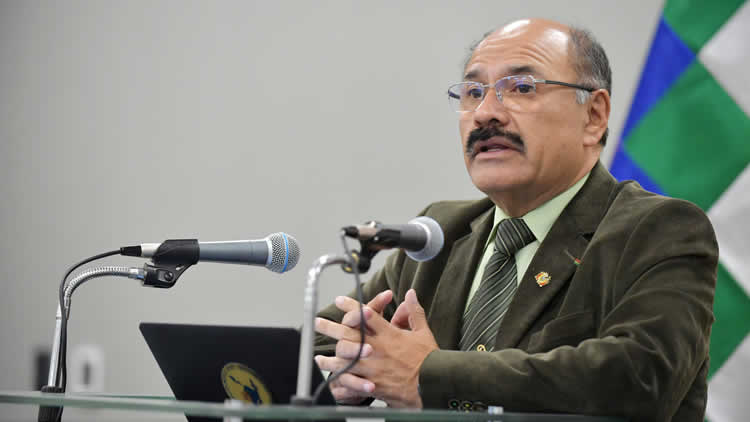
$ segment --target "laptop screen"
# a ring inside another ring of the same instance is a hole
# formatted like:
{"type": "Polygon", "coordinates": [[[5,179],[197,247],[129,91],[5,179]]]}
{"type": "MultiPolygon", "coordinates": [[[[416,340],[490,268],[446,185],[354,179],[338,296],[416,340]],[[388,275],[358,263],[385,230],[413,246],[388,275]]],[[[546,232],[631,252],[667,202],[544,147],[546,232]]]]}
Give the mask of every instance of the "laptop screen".
{"type": "MultiPolygon", "coordinates": [[[[257,404],[288,404],[296,389],[300,336],[297,330],[290,328],[196,325],[156,323],[140,323],[140,330],[175,396],[179,400],[222,402],[230,398],[257,404]]],[[[314,361],[311,392],[323,381],[323,376],[314,361]]],[[[326,389],[316,404],[331,405],[335,403],[330,391],[326,389]]],[[[209,418],[195,418],[190,416],[189,421],[216,420],[209,418]]]]}

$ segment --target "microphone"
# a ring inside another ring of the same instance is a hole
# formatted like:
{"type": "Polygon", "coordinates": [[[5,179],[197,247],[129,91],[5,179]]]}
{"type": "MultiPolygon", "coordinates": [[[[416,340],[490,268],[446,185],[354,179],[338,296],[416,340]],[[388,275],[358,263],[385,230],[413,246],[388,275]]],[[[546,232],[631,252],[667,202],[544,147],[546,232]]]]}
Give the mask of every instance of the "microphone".
{"type": "Polygon", "coordinates": [[[146,243],[135,246],[128,246],[120,248],[121,255],[151,258],[156,263],[161,262],[183,264],[200,262],[210,262],[253,265],[261,265],[276,273],[283,273],[295,267],[299,260],[300,250],[298,243],[294,237],[282,232],[277,232],[262,239],[251,240],[200,242],[195,239],[181,239],[167,240],[162,243],[146,243]]]}
{"type": "Polygon", "coordinates": [[[414,260],[420,262],[432,259],[441,251],[444,243],[444,236],[441,227],[433,218],[421,216],[410,220],[407,224],[393,225],[387,225],[376,222],[371,222],[367,224],[344,227],[344,231],[347,236],[372,243],[382,250],[396,247],[405,249],[407,255],[414,260]]]}

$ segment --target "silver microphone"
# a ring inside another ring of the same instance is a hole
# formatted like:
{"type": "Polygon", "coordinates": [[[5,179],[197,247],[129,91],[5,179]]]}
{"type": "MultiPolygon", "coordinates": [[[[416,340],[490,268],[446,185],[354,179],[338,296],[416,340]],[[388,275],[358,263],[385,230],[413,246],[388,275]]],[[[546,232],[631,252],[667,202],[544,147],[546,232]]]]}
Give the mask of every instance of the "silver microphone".
{"type": "Polygon", "coordinates": [[[422,262],[432,259],[440,253],[444,243],[444,236],[441,226],[433,219],[426,216],[421,216],[410,220],[407,224],[389,225],[377,223],[373,223],[362,225],[348,226],[343,229],[347,236],[376,243],[384,249],[397,247],[404,249],[407,255],[414,260],[422,262]]]}
{"type": "Polygon", "coordinates": [[[163,253],[170,252],[169,248],[180,248],[180,251],[185,251],[185,255],[191,255],[193,262],[213,262],[264,266],[274,272],[283,273],[295,267],[299,260],[300,248],[295,238],[283,232],[279,232],[257,240],[247,240],[200,242],[194,239],[180,240],[168,240],[162,243],[146,243],[136,246],[121,247],[121,255],[157,258],[163,253]]]}

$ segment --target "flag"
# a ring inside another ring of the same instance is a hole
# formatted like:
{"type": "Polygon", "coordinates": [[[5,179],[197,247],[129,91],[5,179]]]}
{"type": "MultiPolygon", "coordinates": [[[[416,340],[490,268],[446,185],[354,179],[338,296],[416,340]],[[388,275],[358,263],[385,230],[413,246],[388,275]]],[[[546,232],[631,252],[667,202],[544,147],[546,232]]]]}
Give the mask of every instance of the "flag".
{"type": "Polygon", "coordinates": [[[715,229],[719,245],[719,263],[714,310],[716,319],[711,333],[709,384],[707,417],[710,422],[732,422],[750,420],[750,310],[750,217],[750,0],[667,0],[653,39],[618,147],[609,170],[620,180],[634,179],[650,191],[691,201],[706,211],[715,229]]]}

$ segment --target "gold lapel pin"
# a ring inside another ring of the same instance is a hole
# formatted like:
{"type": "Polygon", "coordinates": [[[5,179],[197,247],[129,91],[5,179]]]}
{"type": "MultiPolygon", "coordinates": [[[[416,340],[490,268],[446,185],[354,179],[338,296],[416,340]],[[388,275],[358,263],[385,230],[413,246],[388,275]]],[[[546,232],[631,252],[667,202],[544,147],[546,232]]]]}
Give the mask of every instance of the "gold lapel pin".
{"type": "Polygon", "coordinates": [[[550,275],[546,272],[539,272],[535,277],[536,283],[537,283],[539,287],[543,287],[547,285],[551,280],[551,279],[550,275]]]}

